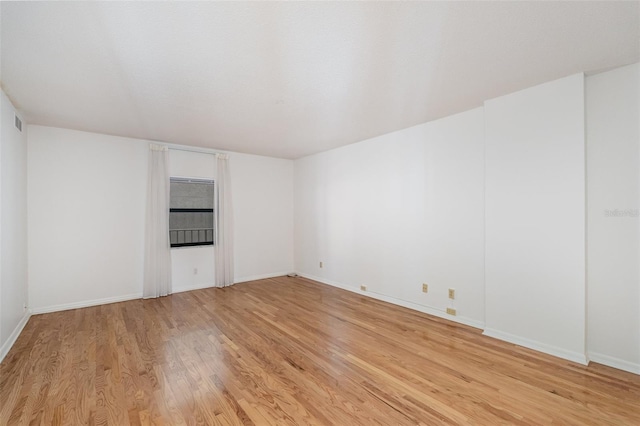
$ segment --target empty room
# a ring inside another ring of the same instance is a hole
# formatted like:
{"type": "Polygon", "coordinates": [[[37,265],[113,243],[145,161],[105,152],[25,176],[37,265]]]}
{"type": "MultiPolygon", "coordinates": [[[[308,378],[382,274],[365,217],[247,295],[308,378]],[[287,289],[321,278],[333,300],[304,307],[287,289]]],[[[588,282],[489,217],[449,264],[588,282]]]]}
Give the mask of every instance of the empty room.
{"type": "Polygon", "coordinates": [[[1,2],[0,14],[0,425],[640,425],[640,1],[242,2],[1,2]]]}

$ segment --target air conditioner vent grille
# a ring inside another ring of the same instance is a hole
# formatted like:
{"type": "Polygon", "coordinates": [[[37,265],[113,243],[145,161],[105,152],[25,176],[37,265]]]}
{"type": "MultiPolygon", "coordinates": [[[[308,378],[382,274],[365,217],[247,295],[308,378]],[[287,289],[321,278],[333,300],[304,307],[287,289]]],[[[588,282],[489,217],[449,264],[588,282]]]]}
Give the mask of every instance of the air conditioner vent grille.
{"type": "Polygon", "coordinates": [[[21,133],[22,131],[22,122],[20,118],[16,115],[15,116],[15,126],[21,133]]]}

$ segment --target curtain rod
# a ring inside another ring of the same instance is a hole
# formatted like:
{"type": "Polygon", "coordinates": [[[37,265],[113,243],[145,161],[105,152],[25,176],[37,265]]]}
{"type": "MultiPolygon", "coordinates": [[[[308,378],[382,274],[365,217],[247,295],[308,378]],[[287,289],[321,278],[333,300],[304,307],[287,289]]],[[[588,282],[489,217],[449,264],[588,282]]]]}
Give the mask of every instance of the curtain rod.
{"type": "Polygon", "coordinates": [[[168,149],[178,151],[192,152],[197,153],[215,155],[228,155],[227,153],[213,150],[205,148],[189,147],[190,146],[171,144],[166,143],[162,145],[166,145],[168,149]]]}

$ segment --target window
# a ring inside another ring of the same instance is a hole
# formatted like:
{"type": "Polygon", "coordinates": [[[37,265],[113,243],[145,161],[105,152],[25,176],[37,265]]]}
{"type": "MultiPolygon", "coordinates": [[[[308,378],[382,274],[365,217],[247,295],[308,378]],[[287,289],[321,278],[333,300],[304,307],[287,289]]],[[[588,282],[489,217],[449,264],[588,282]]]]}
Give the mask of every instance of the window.
{"type": "Polygon", "coordinates": [[[212,180],[171,177],[170,182],[170,206],[169,227],[170,243],[171,247],[185,247],[214,245],[214,222],[213,218],[214,196],[214,184],[212,180]]]}

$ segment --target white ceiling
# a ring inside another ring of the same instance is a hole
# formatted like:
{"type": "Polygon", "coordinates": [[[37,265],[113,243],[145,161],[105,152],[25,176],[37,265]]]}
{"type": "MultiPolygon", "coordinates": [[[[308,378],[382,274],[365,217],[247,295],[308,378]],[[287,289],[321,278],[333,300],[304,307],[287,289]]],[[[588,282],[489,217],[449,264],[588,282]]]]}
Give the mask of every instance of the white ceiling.
{"type": "Polygon", "coordinates": [[[1,85],[30,123],[294,159],[480,106],[485,100],[580,71],[594,71],[639,61],[640,57],[640,11],[638,2],[409,2],[253,3],[235,2],[205,3],[1,2],[1,85]]]}

